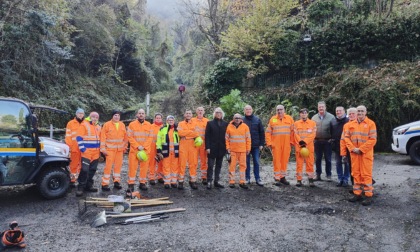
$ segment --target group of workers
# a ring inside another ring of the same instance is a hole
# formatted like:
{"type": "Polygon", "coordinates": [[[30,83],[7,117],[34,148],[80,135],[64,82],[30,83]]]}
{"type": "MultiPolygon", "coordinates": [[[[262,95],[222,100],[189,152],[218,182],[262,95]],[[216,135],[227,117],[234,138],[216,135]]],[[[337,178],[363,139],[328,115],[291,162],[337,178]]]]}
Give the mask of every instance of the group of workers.
{"type": "Polygon", "coordinates": [[[244,106],[244,115],[235,114],[231,122],[224,121],[224,111],[218,107],[213,111],[213,121],[204,117],[205,112],[203,107],[198,107],[194,118],[191,110],[185,111],[183,120],[177,124],[173,115],[167,115],[165,124],[161,113],[155,114],[153,123],[147,122],[145,111],[139,108],[135,119],[127,127],[120,121],[121,111],[116,110],[112,112],[112,119],[104,124],[102,128],[98,125],[99,115],[94,111],[85,119],[83,109],[76,110],[76,117],[68,123],[66,131],[66,143],[70,146],[71,156],[70,170],[72,187],[77,187],[76,196],[82,196],[85,191],[95,192],[99,190],[93,187],[93,180],[101,153],[107,158],[102,178],[102,191],[110,191],[111,171],[114,188],[121,189],[121,169],[124,155],[129,145],[128,162],[128,189],[134,191],[137,173],[139,169],[139,190],[148,190],[148,184],[162,183],[166,189],[174,188],[183,189],[188,165],[188,179],[191,189],[198,189],[198,180],[209,189],[225,187],[219,182],[223,158],[229,160],[229,187],[234,188],[239,174],[239,187],[248,189],[251,179],[251,155],[253,162],[253,172],[256,185],[265,186],[260,177],[259,166],[260,151],[267,145],[273,155],[273,172],[276,186],[290,185],[286,178],[290,153],[294,145],[296,156],[296,186],[303,186],[303,165],[305,164],[310,187],[315,187],[314,181],[322,181],[322,158],[325,158],[327,181],[331,181],[331,155],[335,152],[338,182],[337,187],[348,186],[351,173],[353,187],[350,202],[361,201],[364,206],[372,203],[373,189],[372,184],[373,150],[377,136],[375,123],[366,116],[367,111],[365,105],[347,109],[347,114],[342,106],[337,107],[335,116],[327,112],[325,102],[318,102],[318,112],[309,120],[308,109],[304,108],[299,111],[299,120],[295,121],[287,114],[283,105],[276,106],[276,115],[271,117],[265,130],[260,119],[255,115],[250,105],[244,106]],[[317,169],[314,171],[314,159],[317,169]],[[200,173],[199,180],[198,165],[200,173]]]}

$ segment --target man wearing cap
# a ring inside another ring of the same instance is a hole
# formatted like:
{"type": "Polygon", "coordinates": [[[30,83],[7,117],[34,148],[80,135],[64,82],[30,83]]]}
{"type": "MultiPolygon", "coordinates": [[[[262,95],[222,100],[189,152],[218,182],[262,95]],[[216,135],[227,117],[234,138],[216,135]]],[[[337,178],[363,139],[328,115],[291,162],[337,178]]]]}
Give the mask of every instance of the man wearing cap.
{"type": "Polygon", "coordinates": [[[274,177],[276,182],[276,186],[287,185],[291,184],[286,180],[287,170],[287,165],[290,157],[291,147],[294,143],[294,133],[293,126],[294,122],[293,118],[285,113],[285,109],[283,105],[278,105],[276,108],[277,114],[271,118],[266,129],[265,135],[267,146],[271,149],[273,157],[273,161],[274,177]]]}
{"type": "Polygon", "coordinates": [[[148,189],[146,185],[147,179],[148,165],[148,160],[139,160],[137,157],[137,152],[144,150],[150,158],[150,150],[151,144],[153,137],[153,130],[151,124],[145,120],[145,112],[143,109],[139,109],[136,115],[137,119],[129,124],[127,131],[127,135],[130,146],[129,158],[128,163],[129,167],[128,176],[128,185],[130,190],[133,191],[136,177],[136,173],[140,165],[139,183],[140,181],[139,188],[141,190],[146,190],[148,189]]]}
{"type": "Polygon", "coordinates": [[[78,129],[76,139],[79,148],[81,152],[81,161],[82,161],[80,173],[78,177],[78,184],[77,189],[76,196],[79,197],[83,195],[83,191],[93,192],[97,192],[99,190],[93,187],[94,182],[93,178],[97,170],[98,160],[100,156],[100,137],[101,127],[98,123],[99,119],[99,114],[96,112],[91,112],[88,118],[86,118],[78,129]]]}
{"type": "Polygon", "coordinates": [[[235,185],[235,172],[237,164],[239,163],[239,170],[240,180],[239,184],[242,189],[248,189],[248,184],[247,186],[245,182],[246,162],[246,156],[249,155],[251,148],[251,138],[249,128],[246,124],[242,122],[242,116],[239,114],[235,114],[233,119],[227,127],[225,136],[227,152],[231,155],[231,161],[229,167],[229,187],[234,189],[235,185]]]}
{"type": "Polygon", "coordinates": [[[70,150],[71,159],[70,164],[71,187],[75,187],[75,183],[77,179],[80,170],[81,164],[81,153],[78,147],[77,141],[76,140],[77,132],[82,123],[83,123],[85,114],[83,109],[79,108],[75,113],[76,117],[67,123],[66,130],[65,143],[69,146],[70,150]]]}
{"type": "Polygon", "coordinates": [[[160,162],[160,158],[158,157],[157,156],[157,151],[156,147],[157,137],[159,131],[163,125],[163,115],[160,113],[156,113],[154,117],[154,120],[152,126],[153,134],[153,138],[151,143],[149,165],[149,182],[152,186],[156,184],[156,179],[161,183],[165,182],[164,181],[163,176],[163,162],[160,162]]]}
{"type": "Polygon", "coordinates": [[[308,109],[304,108],[299,111],[300,120],[299,120],[294,123],[295,150],[296,158],[296,174],[297,182],[296,186],[300,187],[302,186],[303,170],[303,165],[306,160],[306,172],[308,176],[309,182],[309,187],[314,187],[314,180],[315,176],[314,169],[314,140],[316,133],[317,128],[316,123],[308,118],[308,109]],[[301,148],[307,148],[309,151],[309,157],[303,157],[301,153],[301,148]]]}
{"type": "Polygon", "coordinates": [[[180,139],[180,147],[179,162],[180,164],[178,182],[178,189],[183,189],[183,185],[187,163],[188,162],[189,171],[190,175],[190,179],[189,183],[192,189],[198,189],[197,182],[197,149],[195,146],[195,139],[200,136],[196,130],[195,123],[191,120],[192,116],[192,110],[186,110],[184,114],[184,121],[179,122],[178,127],[178,132],[180,139]]]}
{"type": "MultiPolygon", "coordinates": [[[[208,119],[204,117],[205,111],[203,107],[198,107],[196,110],[197,117],[191,118],[192,122],[196,125],[196,130],[199,134],[203,141],[205,141],[205,132],[206,126],[209,120],[208,119]]],[[[203,185],[207,185],[207,153],[205,148],[205,144],[203,144],[199,147],[197,147],[197,159],[196,163],[198,164],[198,159],[200,159],[200,165],[201,177],[203,185]]]]}
{"type": "Polygon", "coordinates": [[[128,143],[125,125],[120,121],[121,111],[115,109],[112,113],[112,119],[104,124],[102,128],[101,135],[101,149],[102,154],[106,157],[106,163],[103,174],[102,181],[102,191],[111,191],[109,186],[112,167],[114,166],[113,175],[114,188],[118,189],[122,189],[121,182],[121,169],[123,161],[123,154],[127,147],[127,143],[128,143]]]}
{"type": "Polygon", "coordinates": [[[159,158],[163,159],[161,163],[163,163],[163,173],[164,185],[165,189],[174,188],[178,187],[177,183],[179,170],[179,144],[180,138],[178,134],[177,127],[175,123],[175,119],[172,115],[168,115],[166,120],[166,124],[159,131],[157,138],[156,147],[159,158]]]}

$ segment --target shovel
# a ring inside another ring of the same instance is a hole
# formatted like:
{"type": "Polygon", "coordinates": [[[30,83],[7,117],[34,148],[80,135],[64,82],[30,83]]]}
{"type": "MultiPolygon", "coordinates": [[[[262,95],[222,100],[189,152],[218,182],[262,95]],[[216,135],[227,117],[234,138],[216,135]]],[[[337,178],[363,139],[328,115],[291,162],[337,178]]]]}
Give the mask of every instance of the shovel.
{"type": "Polygon", "coordinates": [[[131,217],[149,215],[164,213],[179,212],[185,211],[187,209],[183,208],[177,208],[173,209],[164,210],[148,212],[132,213],[124,213],[116,215],[106,215],[105,211],[103,211],[97,215],[91,224],[91,227],[99,227],[106,224],[107,223],[106,219],[109,218],[120,218],[131,217]]]}
{"type": "Polygon", "coordinates": [[[162,220],[170,217],[168,216],[159,216],[155,217],[152,217],[139,219],[131,220],[126,220],[122,222],[117,222],[116,224],[126,225],[131,224],[141,223],[146,222],[151,222],[157,220],[162,220]]]}

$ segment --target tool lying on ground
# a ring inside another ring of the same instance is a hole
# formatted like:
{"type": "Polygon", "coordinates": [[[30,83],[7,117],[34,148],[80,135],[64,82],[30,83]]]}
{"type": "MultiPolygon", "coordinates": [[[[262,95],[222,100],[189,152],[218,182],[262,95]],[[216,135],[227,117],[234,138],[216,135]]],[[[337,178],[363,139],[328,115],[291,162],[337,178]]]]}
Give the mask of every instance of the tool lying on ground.
{"type": "Polygon", "coordinates": [[[148,215],[127,219],[121,222],[117,222],[116,224],[126,225],[131,224],[141,223],[146,222],[151,222],[157,220],[162,220],[170,217],[166,215],[163,215],[163,213],[160,214],[148,215]]]}
{"type": "Polygon", "coordinates": [[[124,213],[113,215],[106,215],[106,211],[103,211],[97,215],[91,224],[92,227],[99,227],[106,224],[107,222],[107,218],[121,218],[130,217],[141,216],[165,213],[182,212],[186,210],[185,208],[174,208],[176,209],[161,210],[149,212],[129,213],[124,213]]]}
{"type": "Polygon", "coordinates": [[[98,207],[107,208],[114,208],[114,212],[131,212],[131,207],[142,207],[153,206],[173,204],[173,202],[168,200],[168,197],[157,198],[151,199],[129,199],[125,200],[122,196],[113,195],[109,195],[108,198],[90,198],[86,199],[85,204],[94,204],[98,207]]]}

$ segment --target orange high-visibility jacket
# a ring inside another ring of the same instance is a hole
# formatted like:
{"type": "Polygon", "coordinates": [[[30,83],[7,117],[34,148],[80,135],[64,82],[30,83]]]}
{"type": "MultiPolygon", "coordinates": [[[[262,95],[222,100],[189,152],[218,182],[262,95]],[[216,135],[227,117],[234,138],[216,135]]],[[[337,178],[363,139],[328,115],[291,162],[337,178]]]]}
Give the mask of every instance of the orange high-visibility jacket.
{"type": "Polygon", "coordinates": [[[315,122],[309,119],[305,120],[307,121],[299,120],[294,123],[294,132],[295,142],[298,147],[299,143],[302,139],[306,144],[308,146],[312,146],[314,145],[314,141],[316,134],[317,127],[315,122]]]}
{"type": "Polygon", "coordinates": [[[184,121],[179,122],[177,129],[178,129],[178,134],[181,139],[185,138],[186,139],[194,139],[199,136],[199,134],[196,130],[196,124],[191,120],[188,122],[184,120],[184,121]]]}
{"type": "Polygon", "coordinates": [[[192,123],[196,124],[195,125],[195,131],[199,133],[200,136],[203,140],[204,142],[205,138],[205,131],[208,121],[208,119],[204,117],[201,119],[197,119],[199,118],[195,117],[191,119],[192,123]]]}
{"type": "Polygon", "coordinates": [[[344,126],[345,128],[344,136],[347,148],[351,151],[355,148],[359,148],[362,153],[367,155],[373,157],[373,149],[377,141],[377,136],[376,125],[373,121],[366,117],[361,123],[356,120],[349,122],[344,126]]]}
{"type": "Polygon", "coordinates": [[[226,144],[226,149],[231,151],[232,152],[247,152],[251,150],[251,140],[249,127],[244,123],[242,122],[241,121],[237,128],[236,126],[235,126],[233,121],[231,121],[228,126],[226,132],[225,136],[226,144]]]}
{"type": "Polygon", "coordinates": [[[101,151],[110,150],[123,151],[126,149],[128,140],[124,123],[120,122],[118,122],[118,130],[115,123],[111,120],[110,120],[103,125],[101,133],[101,151]]]}
{"type": "Polygon", "coordinates": [[[278,115],[271,117],[265,133],[266,142],[267,146],[275,146],[279,145],[280,146],[286,144],[294,144],[295,140],[294,139],[294,132],[293,127],[294,121],[290,115],[284,115],[283,119],[280,119],[278,115]]]}
{"type": "Polygon", "coordinates": [[[142,123],[139,122],[139,120],[134,120],[136,121],[131,122],[128,127],[127,130],[127,134],[128,140],[130,144],[130,152],[137,152],[139,146],[143,146],[146,152],[150,154],[151,141],[152,143],[153,135],[153,129],[150,122],[146,121],[146,120],[142,123]]]}
{"type": "Polygon", "coordinates": [[[153,147],[155,152],[156,152],[156,148],[157,136],[159,132],[159,131],[164,124],[158,125],[154,123],[152,125],[152,130],[153,132],[151,146],[153,150],[153,147]]]}
{"type": "Polygon", "coordinates": [[[81,127],[79,127],[77,134],[76,141],[77,139],[79,149],[83,152],[88,152],[89,151],[94,153],[97,150],[99,154],[100,143],[100,139],[101,127],[99,124],[94,125],[91,121],[84,120],[81,127]]]}
{"type": "Polygon", "coordinates": [[[79,151],[78,146],[78,144],[76,140],[77,132],[79,128],[82,124],[84,122],[80,123],[78,122],[76,118],[74,118],[67,123],[66,130],[65,142],[69,147],[71,152],[72,151],[79,151]]]}
{"type": "Polygon", "coordinates": [[[351,121],[350,121],[345,124],[344,123],[343,130],[340,141],[340,156],[346,156],[347,154],[348,149],[347,148],[345,141],[344,132],[349,129],[345,128],[348,127],[348,126],[351,121]]]}

